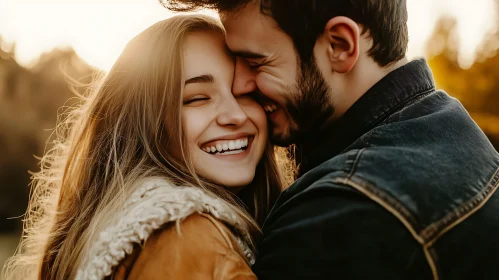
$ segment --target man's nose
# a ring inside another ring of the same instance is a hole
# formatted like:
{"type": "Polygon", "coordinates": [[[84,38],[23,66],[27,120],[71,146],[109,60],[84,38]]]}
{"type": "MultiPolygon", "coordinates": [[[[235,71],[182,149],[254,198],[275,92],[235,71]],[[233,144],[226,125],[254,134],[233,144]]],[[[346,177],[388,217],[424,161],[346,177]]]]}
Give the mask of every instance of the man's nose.
{"type": "Polygon", "coordinates": [[[249,65],[245,59],[238,57],[236,59],[234,80],[232,87],[232,91],[235,97],[239,96],[253,92],[257,89],[255,78],[255,76],[249,65]]]}

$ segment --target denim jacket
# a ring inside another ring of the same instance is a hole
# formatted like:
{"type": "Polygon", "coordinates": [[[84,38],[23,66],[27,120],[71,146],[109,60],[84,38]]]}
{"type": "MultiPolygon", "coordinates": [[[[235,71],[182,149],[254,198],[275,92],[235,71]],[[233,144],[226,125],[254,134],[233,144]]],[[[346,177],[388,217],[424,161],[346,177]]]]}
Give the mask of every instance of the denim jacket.
{"type": "Polygon", "coordinates": [[[259,245],[259,252],[253,269],[260,279],[499,279],[499,191],[499,155],[483,133],[459,102],[442,91],[435,89],[432,73],[423,59],[413,61],[393,71],[375,85],[345,113],[343,117],[316,143],[316,148],[301,157],[300,178],[280,196],[263,227],[264,237],[259,245]]]}

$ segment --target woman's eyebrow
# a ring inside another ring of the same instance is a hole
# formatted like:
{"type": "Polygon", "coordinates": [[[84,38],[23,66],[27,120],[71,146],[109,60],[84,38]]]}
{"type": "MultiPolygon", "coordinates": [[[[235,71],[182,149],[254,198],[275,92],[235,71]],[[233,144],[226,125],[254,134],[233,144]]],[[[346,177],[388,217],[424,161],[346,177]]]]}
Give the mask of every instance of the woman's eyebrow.
{"type": "Polygon", "coordinates": [[[206,75],[202,75],[191,78],[187,80],[186,80],[184,85],[195,83],[213,83],[214,81],[214,77],[210,74],[204,74],[206,75]]]}

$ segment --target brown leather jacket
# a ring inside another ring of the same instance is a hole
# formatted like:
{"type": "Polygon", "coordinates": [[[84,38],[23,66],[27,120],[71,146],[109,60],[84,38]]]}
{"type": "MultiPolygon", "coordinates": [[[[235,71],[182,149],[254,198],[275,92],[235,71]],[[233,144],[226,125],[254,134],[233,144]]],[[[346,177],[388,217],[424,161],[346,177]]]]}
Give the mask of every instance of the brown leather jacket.
{"type": "Polygon", "coordinates": [[[211,216],[206,214],[193,214],[180,223],[180,233],[174,225],[156,231],[148,238],[143,247],[135,246],[132,254],[127,256],[123,262],[115,269],[113,275],[108,278],[118,280],[127,279],[132,280],[139,279],[143,280],[170,279],[257,279],[246,262],[233,235],[227,227],[211,216]]]}

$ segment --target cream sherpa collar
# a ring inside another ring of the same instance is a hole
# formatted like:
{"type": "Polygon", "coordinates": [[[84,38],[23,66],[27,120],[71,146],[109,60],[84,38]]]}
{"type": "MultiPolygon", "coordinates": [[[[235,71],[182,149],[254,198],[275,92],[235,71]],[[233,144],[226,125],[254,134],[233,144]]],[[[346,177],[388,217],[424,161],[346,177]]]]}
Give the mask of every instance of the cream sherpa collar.
{"type": "Polygon", "coordinates": [[[149,179],[134,192],[125,205],[123,215],[114,223],[105,229],[90,249],[88,256],[79,269],[76,276],[76,280],[91,279],[100,280],[112,274],[113,269],[128,255],[132,253],[133,245],[142,243],[151,235],[153,231],[168,223],[181,221],[193,213],[207,213],[231,226],[240,233],[241,238],[237,238],[240,246],[244,253],[247,260],[250,264],[254,264],[254,254],[247,245],[250,241],[249,236],[243,228],[241,219],[230,209],[225,201],[209,195],[201,189],[192,187],[177,187],[165,180],[159,179],[149,179]]]}

